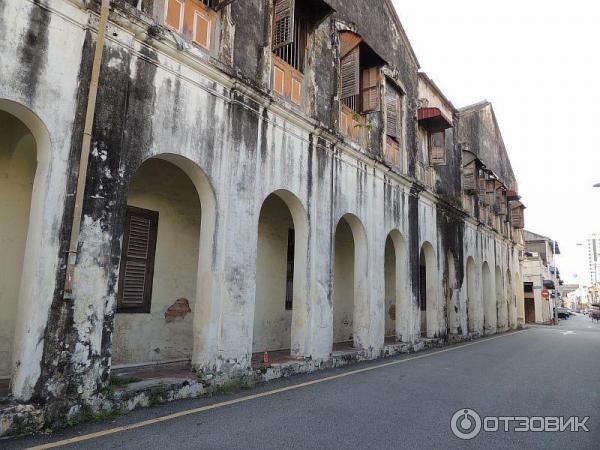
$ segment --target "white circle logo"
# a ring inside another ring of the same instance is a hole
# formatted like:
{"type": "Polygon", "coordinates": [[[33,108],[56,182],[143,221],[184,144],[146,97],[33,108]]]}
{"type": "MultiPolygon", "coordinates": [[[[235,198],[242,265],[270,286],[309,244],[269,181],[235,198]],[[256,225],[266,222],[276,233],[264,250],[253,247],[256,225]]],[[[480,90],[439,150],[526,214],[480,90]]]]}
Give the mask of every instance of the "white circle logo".
{"type": "Polygon", "coordinates": [[[470,440],[476,437],[480,432],[482,423],[481,418],[477,412],[471,409],[460,409],[452,416],[451,423],[451,428],[454,435],[463,440],[470,440]]]}

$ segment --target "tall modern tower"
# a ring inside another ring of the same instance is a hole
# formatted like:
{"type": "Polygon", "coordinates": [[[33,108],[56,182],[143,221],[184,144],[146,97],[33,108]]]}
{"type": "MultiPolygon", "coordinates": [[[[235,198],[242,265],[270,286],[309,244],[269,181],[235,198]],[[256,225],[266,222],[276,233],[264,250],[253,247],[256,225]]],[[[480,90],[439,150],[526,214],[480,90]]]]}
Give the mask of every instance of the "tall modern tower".
{"type": "Polygon", "coordinates": [[[591,235],[588,240],[588,253],[590,276],[590,280],[592,284],[597,284],[600,280],[600,233],[596,233],[591,235]]]}

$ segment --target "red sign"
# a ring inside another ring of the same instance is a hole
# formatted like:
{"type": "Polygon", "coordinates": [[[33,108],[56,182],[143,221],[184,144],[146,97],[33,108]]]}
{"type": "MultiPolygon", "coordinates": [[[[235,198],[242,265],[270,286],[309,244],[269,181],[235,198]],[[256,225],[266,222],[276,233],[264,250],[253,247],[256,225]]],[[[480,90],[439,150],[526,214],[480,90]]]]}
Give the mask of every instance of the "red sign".
{"type": "Polygon", "coordinates": [[[548,300],[550,296],[550,294],[549,290],[545,289],[543,289],[541,294],[544,299],[548,300]]]}

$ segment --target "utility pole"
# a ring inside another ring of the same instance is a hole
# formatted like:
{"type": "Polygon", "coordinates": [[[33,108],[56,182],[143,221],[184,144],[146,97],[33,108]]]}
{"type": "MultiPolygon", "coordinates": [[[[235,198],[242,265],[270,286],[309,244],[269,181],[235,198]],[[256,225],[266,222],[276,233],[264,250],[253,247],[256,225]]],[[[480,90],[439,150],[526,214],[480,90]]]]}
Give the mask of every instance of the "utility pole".
{"type": "MultiPolygon", "coordinates": [[[[557,326],[559,324],[558,313],[558,298],[557,287],[555,284],[554,289],[554,321],[557,326]]],[[[556,284],[558,281],[556,275],[557,271],[556,262],[556,252],[557,246],[556,239],[553,239],[553,251],[552,266],[554,271],[553,278],[556,279],[556,284]]]]}

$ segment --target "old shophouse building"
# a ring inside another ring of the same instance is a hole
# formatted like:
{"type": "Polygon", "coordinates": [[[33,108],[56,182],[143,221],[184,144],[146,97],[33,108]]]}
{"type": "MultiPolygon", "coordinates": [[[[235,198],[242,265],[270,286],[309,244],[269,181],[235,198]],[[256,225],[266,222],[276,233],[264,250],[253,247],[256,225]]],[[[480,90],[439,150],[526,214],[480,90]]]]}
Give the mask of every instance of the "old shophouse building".
{"type": "Polygon", "coordinates": [[[96,401],[108,384],[112,370],[176,362],[190,365],[206,386],[213,379],[248,375],[267,351],[300,372],[353,359],[372,359],[404,349],[509,330],[524,322],[521,262],[524,209],[492,106],[486,102],[457,110],[420,68],[390,0],[111,0],[108,17],[99,0],[4,0],[0,7],[0,381],[12,401],[40,406],[55,424],[77,404],[96,401]]]}

